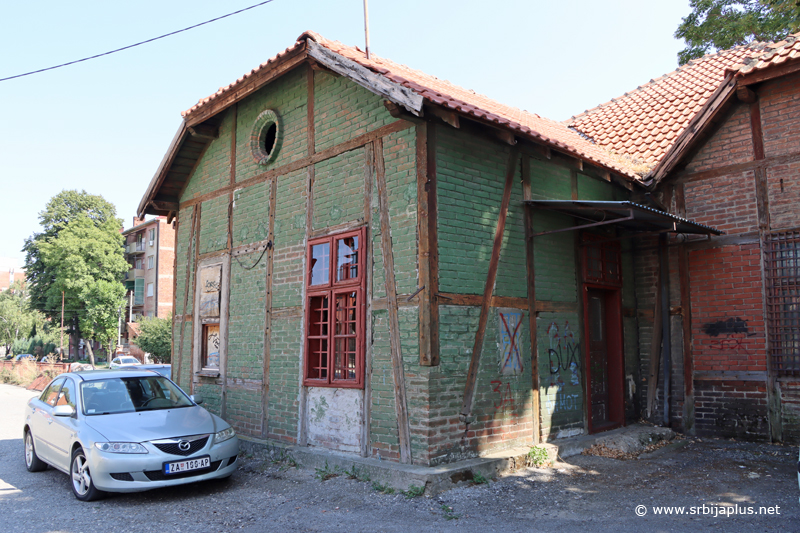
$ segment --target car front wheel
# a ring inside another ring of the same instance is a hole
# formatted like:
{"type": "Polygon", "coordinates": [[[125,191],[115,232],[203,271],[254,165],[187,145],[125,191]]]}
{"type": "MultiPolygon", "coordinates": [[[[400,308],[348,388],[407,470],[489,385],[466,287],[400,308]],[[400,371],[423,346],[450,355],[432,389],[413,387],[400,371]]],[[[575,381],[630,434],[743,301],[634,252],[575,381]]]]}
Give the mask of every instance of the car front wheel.
{"type": "Polygon", "coordinates": [[[37,472],[45,470],[47,468],[47,464],[39,458],[36,452],[33,439],[32,433],[28,430],[25,434],[24,448],[25,456],[26,469],[31,472],[37,472]]]}
{"type": "Polygon", "coordinates": [[[96,488],[92,480],[88,462],[82,448],[76,448],[72,455],[70,471],[73,493],[78,500],[85,501],[92,501],[103,497],[104,493],[96,488]]]}

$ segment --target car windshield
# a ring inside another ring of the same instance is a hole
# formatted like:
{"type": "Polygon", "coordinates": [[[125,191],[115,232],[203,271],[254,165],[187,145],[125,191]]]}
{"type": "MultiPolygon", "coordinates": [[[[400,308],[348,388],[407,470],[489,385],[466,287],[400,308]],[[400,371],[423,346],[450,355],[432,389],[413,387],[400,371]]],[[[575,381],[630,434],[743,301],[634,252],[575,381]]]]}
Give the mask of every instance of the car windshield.
{"type": "Polygon", "coordinates": [[[83,399],[83,413],[90,416],[97,415],[136,412],[187,407],[192,406],[193,402],[175,385],[163,376],[149,375],[144,377],[116,378],[99,380],[85,381],[80,385],[83,399]]]}

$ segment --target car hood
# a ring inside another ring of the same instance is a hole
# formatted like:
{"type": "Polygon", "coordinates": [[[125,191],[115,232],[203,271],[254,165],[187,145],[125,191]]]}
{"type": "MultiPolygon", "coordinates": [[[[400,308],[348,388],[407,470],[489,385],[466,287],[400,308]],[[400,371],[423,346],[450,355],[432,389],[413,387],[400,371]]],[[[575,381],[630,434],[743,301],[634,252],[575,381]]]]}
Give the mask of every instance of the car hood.
{"type": "Polygon", "coordinates": [[[210,433],[214,433],[227,427],[226,423],[211,414],[203,408],[198,406],[193,407],[92,416],[86,417],[86,425],[100,433],[110,442],[142,442],[160,439],[210,433]]]}

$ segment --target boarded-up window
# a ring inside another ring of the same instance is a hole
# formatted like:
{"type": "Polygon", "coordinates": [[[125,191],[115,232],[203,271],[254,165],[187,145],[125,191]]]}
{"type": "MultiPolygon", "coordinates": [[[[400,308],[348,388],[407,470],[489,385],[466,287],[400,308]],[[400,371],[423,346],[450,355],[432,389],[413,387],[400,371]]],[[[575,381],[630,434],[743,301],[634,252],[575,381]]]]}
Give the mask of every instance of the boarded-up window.
{"type": "Polygon", "coordinates": [[[203,326],[202,365],[203,369],[214,369],[218,370],[220,367],[220,328],[219,324],[207,324],[203,326]]]}
{"type": "Polygon", "coordinates": [[[772,367],[778,376],[800,376],[800,230],[769,235],[766,244],[767,296],[767,324],[772,367]]]}
{"type": "Polygon", "coordinates": [[[222,265],[215,265],[202,268],[200,272],[200,305],[199,312],[201,318],[206,318],[219,317],[220,313],[220,294],[222,265]]]}

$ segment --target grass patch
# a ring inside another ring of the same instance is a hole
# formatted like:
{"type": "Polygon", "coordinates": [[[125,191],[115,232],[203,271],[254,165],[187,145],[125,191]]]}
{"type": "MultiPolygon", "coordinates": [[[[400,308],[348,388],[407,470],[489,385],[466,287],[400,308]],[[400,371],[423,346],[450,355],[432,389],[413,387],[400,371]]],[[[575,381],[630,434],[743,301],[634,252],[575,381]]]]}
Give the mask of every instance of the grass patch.
{"type": "Polygon", "coordinates": [[[330,468],[326,459],[324,468],[315,468],[315,478],[321,481],[325,481],[333,478],[339,476],[341,472],[338,466],[330,468]]]}
{"type": "Polygon", "coordinates": [[[479,473],[473,473],[473,476],[472,483],[476,485],[484,484],[488,484],[489,483],[489,479],[479,473]]]}
{"type": "Polygon", "coordinates": [[[402,491],[402,493],[407,499],[411,499],[417,497],[419,497],[423,495],[425,491],[425,487],[423,486],[410,485],[409,489],[405,491],[402,491]]]}
{"type": "Polygon", "coordinates": [[[443,515],[446,520],[450,520],[459,519],[460,515],[454,513],[453,507],[449,506],[446,504],[441,504],[441,508],[444,514],[443,515]]]}
{"type": "Polygon", "coordinates": [[[380,493],[387,494],[395,494],[395,489],[391,487],[387,484],[381,484],[377,482],[373,482],[372,485],[373,490],[380,493]]]}
{"type": "Polygon", "coordinates": [[[550,463],[549,456],[545,447],[535,446],[530,448],[529,452],[528,452],[526,461],[528,466],[534,466],[539,467],[550,463]]]}
{"type": "Polygon", "coordinates": [[[370,476],[365,472],[357,467],[355,463],[348,469],[344,470],[344,474],[350,479],[354,479],[358,481],[366,482],[370,481],[370,476]]]}

